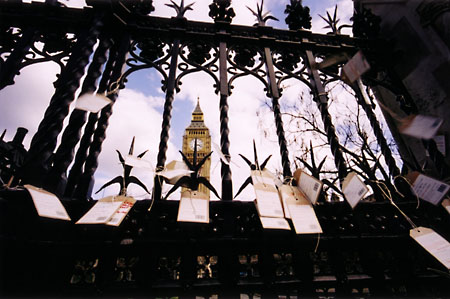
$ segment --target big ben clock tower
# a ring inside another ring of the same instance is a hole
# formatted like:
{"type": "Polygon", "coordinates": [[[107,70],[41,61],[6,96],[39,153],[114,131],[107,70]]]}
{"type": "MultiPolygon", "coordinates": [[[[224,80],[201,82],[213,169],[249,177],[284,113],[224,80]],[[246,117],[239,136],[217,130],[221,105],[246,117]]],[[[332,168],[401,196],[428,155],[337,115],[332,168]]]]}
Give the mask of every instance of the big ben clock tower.
{"type": "MultiPolygon", "coordinates": [[[[193,162],[193,158],[195,142],[195,139],[197,139],[197,161],[201,161],[201,159],[211,152],[211,137],[208,129],[204,123],[204,116],[199,104],[199,98],[197,104],[192,114],[191,122],[189,126],[185,129],[185,133],[183,136],[183,140],[182,151],[186,156],[191,163],[193,162]]],[[[210,172],[211,158],[209,157],[205,162],[200,172],[200,176],[210,179],[210,172]]],[[[210,190],[202,184],[200,184],[198,191],[207,194],[208,198],[210,197],[210,190]]],[[[186,190],[184,187],[182,191],[186,190]]]]}

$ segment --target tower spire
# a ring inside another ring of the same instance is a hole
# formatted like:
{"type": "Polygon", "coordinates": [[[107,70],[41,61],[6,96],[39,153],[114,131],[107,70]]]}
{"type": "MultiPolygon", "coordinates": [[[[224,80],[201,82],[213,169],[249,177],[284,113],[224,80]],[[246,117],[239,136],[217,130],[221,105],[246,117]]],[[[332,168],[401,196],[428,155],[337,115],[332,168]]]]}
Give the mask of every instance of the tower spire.
{"type": "Polygon", "coordinates": [[[195,108],[193,112],[192,113],[191,124],[196,123],[203,123],[204,121],[204,115],[202,110],[201,109],[199,101],[199,96],[197,99],[197,103],[195,108]]]}

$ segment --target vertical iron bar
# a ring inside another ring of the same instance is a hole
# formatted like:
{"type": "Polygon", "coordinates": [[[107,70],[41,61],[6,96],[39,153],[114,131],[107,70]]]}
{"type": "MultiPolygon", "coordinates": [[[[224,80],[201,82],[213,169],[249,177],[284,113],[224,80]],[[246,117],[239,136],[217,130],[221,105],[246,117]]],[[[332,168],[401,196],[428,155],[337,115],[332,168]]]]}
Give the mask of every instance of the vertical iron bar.
{"type": "Polygon", "coordinates": [[[0,90],[6,87],[6,86],[14,84],[14,79],[15,75],[19,72],[21,63],[27,52],[30,48],[35,39],[36,34],[34,29],[29,27],[24,30],[22,35],[20,39],[9,56],[0,69],[0,90]]]}
{"type": "MultiPolygon", "coordinates": [[[[230,146],[228,120],[228,112],[229,108],[228,104],[229,88],[228,84],[227,61],[227,46],[226,42],[220,42],[219,47],[219,53],[220,99],[219,107],[220,111],[220,132],[221,140],[220,138],[221,151],[230,163],[230,153],[229,148],[230,146]]],[[[222,190],[222,200],[233,200],[232,179],[230,165],[228,165],[223,162],[221,164],[222,190]]]]}
{"type": "MultiPolygon", "coordinates": [[[[166,159],[166,153],[168,145],[170,125],[171,118],[172,106],[174,100],[175,86],[176,76],[176,72],[178,64],[178,58],[180,47],[180,41],[175,39],[172,49],[172,53],[169,72],[167,83],[165,101],[163,114],[162,127],[160,137],[159,150],[157,158],[157,170],[162,170],[164,167],[166,159]]],[[[162,186],[163,182],[160,176],[155,176],[154,189],[153,196],[153,200],[157,200],[161,199],[162,190],[162,186]]]]}
{"type": "Polygon", "coordinates": [[[56,87],[55,92],[46,111],[43,119],[40,124],[37,132],[33,137],[31,144],[27,161],[23,169],[22,177],[25,182],[41,186],[50,166],[50,159],[56,146],[58,136],[62,129],[64,120],[68,113],[70,104],[74,99],[74,95],[80,84],[80,80],[84,73],[98,36],[102,25],[102,14],[98,14],[94,18],[90,27],[86,33],[78,37],[76,46],[67,64],[56,83],[56,87]]]}
{"type": "MultiPolygon", "coordinates": [[[[103,142],[106,137],[106,131],[109,119],[112,114],[112,104],[111,104],[102,109],[97,125],[92,142],[89,149],[89,153],[85,163],[84,172],[79,181],[74,192],[74,196],[78,199],[85,199],[89,196],[93,186],[94,180],[93,181],[94,174],[98,167],[98,157],[101,151],[103,142]]],[[[126,34],[123,34],[117,49],[117,55],[112,72],[110,83],[111,84],[117,81],[121,78],[124,64],[129,50],[130,42],[130,36],[126,34]]],[[[117,92],[108,95],[108,98],[114,103],[118,96],[117,92]]]]}
{"type": "Polygon", "coordinates": [[[328,99],[327,94],[324,88],[318,72],[314,67],[316,62],[312,51],[306,50],[306,56],[308,65],[308,69],[310,77],[310,81],[313,87],[314,97],[320,111],[325,130],[327,134],[327,138],[330,145],[333,156],[334,156],[335,164],[338,170],[338,175],[341,182],[343,181],[347,174],[347,165],[344,159],[343,153],[330,115],[328,109],[328,99]]]}
{"type": "MultiPolygon", "coordinates": [[[[53,166],[44,184],[45,189],[58,194],[63,194],[67,181],[66,172],[68,167],[73,160],[75,147],[80,140],[82,127],[86,122],[86,111],[74,109],[71,114],[69,122],[62,135],[61,143],[54,156],[53,161],[53,166]]],[[[102,68],[107,58],[107,52],[111,45],[109,38],[102,38],[94,54],[93,59],[88,69],[87,75],[84,80],[80,96],[87,93],[93,93],[97,88],[97,79],[101,76],[102,68]]]]}
{"type": "Polygon", "coordinates": [[[376,116],[373,110],[366,93],[360,81],[359,78],[357,83],[353,84],[353,88],[357,96],[358,104],[362,107],[366,114],[368,118],[378,143],[384,156],[390,172],[391,176],[395,177],[399,175],[400,171],[396,164],[396,162],[388,145],[376,116]]]}
{"type": "MultiPolygon", "coordinates": [[[[88,121],[85,127],[83,135],[81,139],[79,147],[76,154],[74,164],[73,164],[69,173],[66,189],[64,195],[67,197],[71,197],[74,191],[82,172],[82,168],[86,160],[88,153],[89,147],[91,144],[96,124],[97,124],[99,113],[90,113],[89,116],[88,121]]],[[[110,50],[109,53],[108,61],[103,72],[102,76],[97,93],[102,94],[107,90],[108,82],[110,81],[112,69],[115,61],[117,57],[117,49],[113,50],[110,50]]]]}
{"type": "Polygon", "coordinates": [[[280,106],[279,101],[280,95],[278,86],[275,75],[271,50],[267,46],[264,50],[264,59],[265,59],[268,81],[270,89],[270,93],[272,98],[272,105],[275,119],[276,129],[282,162],[283,170],[283,175],[286,179],[293,176],[292,175],[290,167],[289,154],[287,147],[287,143],[283,126],[282,115],[280,110],[280,106]]]}

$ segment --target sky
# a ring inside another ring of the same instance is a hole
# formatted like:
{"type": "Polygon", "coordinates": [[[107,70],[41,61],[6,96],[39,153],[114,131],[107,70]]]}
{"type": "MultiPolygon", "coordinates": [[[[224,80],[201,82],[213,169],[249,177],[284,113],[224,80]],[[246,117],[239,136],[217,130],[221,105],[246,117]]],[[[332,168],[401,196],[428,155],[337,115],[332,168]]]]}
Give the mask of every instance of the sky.
{"type": "MultiPolygon", "coordinates": [[[[126,88],[121,90],[113,109],[99,161],[94,190],[98,190],[100,186],[122,172],[115,150],[119,150],[122,154],[127,155],[132,136],[136,137],[135,150],[136,154],[148,149],[145,157],[156,166],[164,100],[164,94],[161,89],[161,76],[154,70],[144,70],[130,75],[126,88]]],[[[275,132],[273,113],[265,105],[267,98],[259,81],[250,77],[235,81],[233,92],[229,99],[229,119],[232,165],[234,194],[249,175],[248,165],[237,154],[241,154],[253,160],[252,140],[255,139],[260,161],[269,155],[273,155],[267,167],[273,172],[281,170],[281,160],[275,132]]],[[[6,140],[12,139],[17,127],[26,127],[29,131],[24,143],[27,148],[43,116],[54,90],[52,84],[59,69],[55,63],[34,64],[21,70],[21,75],[16,77],[16,84],[7,87],[0,92],[0,130],[7,129],[6,140]]],[[[204,74],[194,74],[184,77],[181,92],[176,94],[173,107],[169,146],[167,154],[167,163],[173,160],[181,160],[180,150],[184,128],[188,126],[197,98],[205,115],[205,122],[210,131],[213,143],[220,144],[219,97],[214,92],[212,79],[204,74]]],[[[304,0],[302,4],[311,7],[312,25],[312,32],[326,33],[325,23],[317,14],[326,15],[326,11],[333,13],[336,3],[338,7],[338,15],[342,22],[350,25],[349,19],[353,12],[353,4],[351,0],[304,0]]],[[[246,7],[256,8],[256,0],[239,0],[232,3],[237,16],[233,20],[233,24],[253,25],[256,19],[246,7]]],[[[286,28],[283,11],[289,0],[265,0],[264,5],[281,22],[269,21],[266,25],[278,28],[286,28]]],[[[208,15],[208,6],[212,0],[197,0],[193,6],[194,10],[187,12],[185,16],[190,20],[212,22],[208,15]]],[[[280,101],[284,104],[294,104],[305,87],[295,81],[288,81],[280,101]]],[[[211,167],[211,181],[221,195],[221,185],[219,156],[213,153],[211,167]]],[[[154,1],[155,10],[151,15],[167,17],[174,16],[174,10],[166,6],[169,1],[154,1]]],[[[153,174],[148,170],[135,168],[132,173],[143,181],[150,190],[153,186],[153,174]]],[[[130,185],[129,194],[139,199],[150,197],[137,186],[130,185]]],[[[93,197],[97,199],[107,195],[118,193],[119,186],[111,186],[93,197]]],[[[245,191],[239,196],[238,200],[254,200],[254,191],[248,186],[245,191]]],[[[85,5],[84,1],[79,0],[61,1],[68,6],[81,7],[85,5]]],[[[294,155],[299,155],[294,148],[290,150],[292,164],[294,155]]],[[[343,34],[351,34],[350,30],[343,30],[343,34]]],[[[175,193],[171,198],[178,199],[179,194],[175,193]]]]}

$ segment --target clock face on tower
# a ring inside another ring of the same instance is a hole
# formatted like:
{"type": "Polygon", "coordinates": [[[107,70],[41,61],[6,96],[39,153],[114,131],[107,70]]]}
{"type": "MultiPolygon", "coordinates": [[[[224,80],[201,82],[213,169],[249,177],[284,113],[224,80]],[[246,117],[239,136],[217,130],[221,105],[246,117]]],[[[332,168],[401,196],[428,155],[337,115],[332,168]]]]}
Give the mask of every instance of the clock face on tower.
{"type": "MultiPolygon", "coordinates": [[[[197,139],[197,151],[201,150],[203,147],[203,141],[201,139],[197,139]]],[[[195,143],[195,139],[192,139],[189,144],[190,149],[193,150],[194,150],[195,143]]]]}

